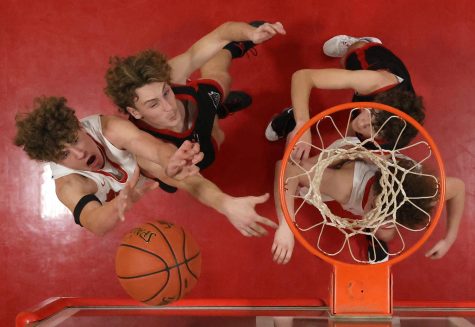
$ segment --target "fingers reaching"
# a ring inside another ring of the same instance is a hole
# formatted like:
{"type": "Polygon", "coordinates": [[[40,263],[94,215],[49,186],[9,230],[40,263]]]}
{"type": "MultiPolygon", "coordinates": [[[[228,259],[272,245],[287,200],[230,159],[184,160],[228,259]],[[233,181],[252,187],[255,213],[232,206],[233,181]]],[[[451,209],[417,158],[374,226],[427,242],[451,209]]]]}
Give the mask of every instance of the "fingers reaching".
{"type": "MultiPolygon", "coordinates": [[[[246,235],[249,236],[253,236],[257,237],[262,236],[258,231],[250,227],[248,227],[244,229],[246,235]]],[[[265,229],[264,232],[266,233],[265,229]]]]}
{"type": "Polygon", "coordinates": [[[253,43],[258,44],[266,41],[278,34],[286,34],[286,32],[283,26],[280,22],[277,22],[273,24],[271,23],[265,23],[258,27],[256,29],[252,35],[251,40],[253,43]]]}
{"type": "Polygon", "coordinates": [[[204,153],[202,152],[198,152],[198,153],[194,155],[191,161],[194,165],[195,165],[203,160],[204,156],[204,153]]]}
{"type": "Polygon", "coordinates": [[[275,229],[278,228],[278,224],[271,220],[267,218],[260,216],[258,218],[257,216],[256,222],[257,222],[264,225],[268,226],[275,229]]]}
{"type": "Polygon", "coordinates": [[[125,220],[125,212],[127,209],[128,199],[131,187],[130,188],[130,184],[126,184],[123,190],[121,190],[121,191],[117,197],[116,203],[118,214],[120,220],[123,221],[125,220]]]}
{"type": "Polygon", "coordinates": [[[266,202],[269,198],[270,197],[269,193],[266,193],[260,196],[256,196],[252,197],[253,199],[254,205],[259,204],[266,202]]]}
{"type": "Polygon", "coordinates": [[[292,251],[293,249],[286,246],[283,246],[275,242],[274,241],[272,248],[273,257],[273,261],[279,264],[287,264],[290,260],[292,256],[292,251]]]}
{"type": "Polygon", "coordinates": [[[261,31],[263,32],[266,32],[271,35],[281,34],[285,35],[286,33],[282,23],[278,22],[274,23],[265,23],[257,28],[261,31]]]}
{"type": "Polygon", "coordinates": [[[204,158],[204,154],[200,152],[200,148],[199,143],[193,143],[187,140],[180,146],[170,158],[168,165],[165,171],[167,175],[173,178],[180,180],[197,173],[200,169],[195,165],[198,163],[204,158]]]}

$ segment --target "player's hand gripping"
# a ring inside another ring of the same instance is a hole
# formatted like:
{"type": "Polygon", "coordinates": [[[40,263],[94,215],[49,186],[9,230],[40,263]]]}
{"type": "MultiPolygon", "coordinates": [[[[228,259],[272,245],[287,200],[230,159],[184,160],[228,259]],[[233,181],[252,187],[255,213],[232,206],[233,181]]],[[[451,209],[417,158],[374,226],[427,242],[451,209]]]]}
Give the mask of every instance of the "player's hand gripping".
{"type": "MultiPolygon", "coordinates": [[[[299,140],[295,145],[293,150],[291,154],[292,159],[299,161],[309,158],[311,147],[312,141],[310,129],[306,129],[308,130],[301,136],[299,140]]],[[[287,146],[295,136],[300,129],[304,124],[300,122],[296,122],[296,126],[293,131],[288,134],[287,139],[287,146]]]]}
{"type": "Polygon", "coordinates": [[[181,180],[187,177],[195,174],[199,172],[199,168],[195,165],[203,159],[204,155],[200,150],[200,146],[199,143],[193,143],[187,140],[178,148],[174,154],[170,157],[169,162],[165,170],[166,175],[173,178],[177,180],[181,180]]]}
{"type": "Polygon", "coordinates": [[[263,236],[267,234],[267,230],[262,225],[266,225],[273,228],[278,228],[277,224],[269,219],[259,215],[255,210],[255,206],[268,200],[270,194],[265,194],[261,196],[233,197],[226,200],[225,207],[225,214],[233,226],[242,234],[249,237],[254,236],[263,236]]]}
{"type": "Polygon", "coordinates": [[[285,35],[287,33],[286,32],[283,26],[280,22],[275,22],[277,23],[265,23],[256,28],[251,34],[250,33],[249,40],[251,41],[255,44],[259,44],[264,42],[270,39],[276,35],[279,34],[285,35]]]}

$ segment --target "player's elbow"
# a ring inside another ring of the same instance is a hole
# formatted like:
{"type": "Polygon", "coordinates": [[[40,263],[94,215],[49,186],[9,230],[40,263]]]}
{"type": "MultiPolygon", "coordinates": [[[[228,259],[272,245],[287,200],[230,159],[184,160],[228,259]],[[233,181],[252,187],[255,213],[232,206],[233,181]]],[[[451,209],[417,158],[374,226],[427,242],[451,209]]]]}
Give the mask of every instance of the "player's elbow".
{"type": "Polygon", "coordinates": [[[99,237],[103,237],[107,234],[113,229],[111,228],[106,228],[96,227],[94,228],[89,228],[89,232],[90,231],[95,235],[99,237]]]}
{"type": "Polygon", "coordinates": [[[453,178],[455,179],[454,183],[455,182],[458,195],[459,194],[465,194],[465,184],[462,180],[458,178],[453,178]]]}
{"type": "Polygon", "coordinates": [[[454,198],[459,198],[464,196],[465,194],[465,183],[461,179],[454,177],[447,177],[446,182],[446,200],[450,200],[454,198]]]}
{"type": "Polygon", "coordinates": [[[93,234],[99,237],[102,237],[106,235],[108,231],[98,230],[90,230],[93,234]]]}
{"type": "Polygon", "coordinates": [[[111,225],[112,224],[106,224],[99,222],[95,222],[91,223],[86,220],[88,219],[83,219],[86,221],[82,223],[82,224],[84,228],[85,228],[91,232],[95,235],[99,237],[103,237],[111,231],[115,226],[115,224],[111,225]]]}
{"type": "Polygon", "coordinates": [[[295,71],[292,75],[292,81],[295,82],[305,80],[308,75],[309,75],[310,71],[309,69],[302,69],[295,71]]]}

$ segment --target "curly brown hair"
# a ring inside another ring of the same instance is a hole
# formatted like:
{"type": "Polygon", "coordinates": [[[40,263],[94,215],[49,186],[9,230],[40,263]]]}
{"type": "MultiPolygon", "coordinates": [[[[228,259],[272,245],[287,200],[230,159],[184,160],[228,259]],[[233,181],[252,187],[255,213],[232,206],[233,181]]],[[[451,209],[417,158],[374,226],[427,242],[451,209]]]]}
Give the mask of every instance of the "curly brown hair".
{"type": "Polygon", "coordinates": [[[31,159],[45,162],[49,161],[58,162],[64,157],[64,148],[66,144],[76,143],[78,136],[78,132],[80,128],[80,123],[75,115],[75,111],[66,105],[67,100],[63,97],[43,96],[34,99],[33,112],[17,114],[15,118],[17,131],[14,141],[15,145],[22,147],[31,159]]]}
{"type": "MultiPolygon", "coordinates": [[[[405,201],[396,211],[396,221],[401,224],[409,228],[416,229],[426,226],[429,218],[426,214],[430,214],[437,203],[439,198],[438,187],[438,183],[425,168],[416,168],[412,169],[413,173],[408,173],[405,177],[402,186],[406,197],[411,198],[412,203],[405,201]],[[426,198],[416,198],[418,197],[428,197],[426,198]]],[[[392,174],[397,169],[395,176],[398,180],[402,179],[403,169],[410,170],[416,163],[407,159],[400,159],[396,165],[400,168],[394,167],[388,167],[392,174]]],[[[376,179],[373,186],[376,196],[382,192],[382,188],[379,182],[382,174],[378,171],[375,175],[376,179]]],[[[396,203],[399,204],[403,202],[405,197],[401,191],[397,191],[396,203]]],[[[398,187],[397,183],[393,183],[394,187],[398,187]]],[[[392,208],[387,209],[392,210],[392,208]]]]}
{"type": "Polygon", "coordinates": [[[123,58],[117,56],[111,57],[109,62],[110,66],[106,73],[105,77],[107,85],[104,90],[105,92],[119,108],[120,112],[127,113],[127,107],[134,107],[134,102],[137,98],[136,89],[153,82],[163,82],[170,83],[171,79],[171,68],[168,63],[165,55],[153,50],[145,50],[136,55],[123,58]]]}
{"type": "MultiPolygon", "coordinates": [[[[422,97],[417,95],[412,92],[396,89],[392,89],[379,94],[374,98],[374,102],[385,104],[400,110],[412,117],[421,124],[424,124],[425,114],[425,109],[423,103],[422,97]]],[[[380,136],[386,141],[385,148],[400,148],[408,145],[413,138],[417,135],[417,129],[410,124],[401,119],[391,119],[383,128],[380,136]],[[401,136],[398,141],[397,139],[401,133],[401,136]]],[[[373,128],[376,132],[393,114],[383,110],[379,110],[374,113],[373,120],[373,128]]]]}

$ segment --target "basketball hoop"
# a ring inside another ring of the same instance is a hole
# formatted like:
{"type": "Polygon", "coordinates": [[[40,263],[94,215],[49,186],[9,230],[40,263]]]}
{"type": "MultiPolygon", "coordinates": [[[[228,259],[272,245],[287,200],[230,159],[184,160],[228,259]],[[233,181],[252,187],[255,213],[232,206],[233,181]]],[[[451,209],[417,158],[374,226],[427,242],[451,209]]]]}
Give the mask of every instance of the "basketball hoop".
{"type": "Polygon", "coordinates": [[[441,156],[435,143],[425,129],[416,121],[405,113],[386,105],[367,102],[342,104],[323,111],[308,121],[289,143],[283,158],[280,174],[279,187],[281,207],[286,220],[296,238],[308,251],[334,266],[334,281],[331,306],[334,314],[354,314],[386,315],[392,312],[392,285],[390,273],[390,266],[407,258],[423,245],[434,229],[442,212],[445,193],[445,174],[441,156]],[[371,164],[380,173],[379,184],[381,192],[376,198],[373,209],[360,218],[336,215],[329,207],[320,193],[323,171],[339,160],[362,160],[371,164]],[[363,236],[370,239],[372,245],[379,241],[374,235],[379,228],[395,228],[402,247],[394,251],[387,251],[389,261],[369,266],[370,259],[363,260],[356,255],[351,242],[352,238],[363,236]],[[349,128],[353,111],[358,110],[384,110],[392,115],[368,139],[361,141],[349,137],[349,128]],[[316,163],[310,169],[306,169],[296,160],[292,159],[291,154],[305,132],[309,131],[315,125],[318,140],[309,145],[317,154],[316,163]],[[392,149],[384,149],[377,143],[384,127],[395,119],[403,120],[401,131],[392,149]],[[430,180],[438,186],[434,193],[409,197],[403,183],[410,178],[430,180]],[[396,214],[398,209],[404,203],[421,210],[421,215],[426,217],[425,224],[415,227],[401,222],[401,218],[396,214]],[[327,251],[322,246],[322,240],[329,229],[335,229],[344,236],[341,246],[333,251],[327,251]],[[418,131],[422,139],[403,147],[398,147],[400,137],[409,124],[418,131]],[[308,178],[309,187],[298,194],[286,194],[286,186],[292,178],[308,178]],[[319,210],[321,221],[317,219],[309,224],[300,223],[298,217],[309,204],[319,210]],[[403,235],[406,231],[422,231],[420,238],[408,247],[403,235]],[[294,214],[290,214],[286,201],[287,195],[301,201],[294,214]],[[418,207],[417,201],[430,201],[435,204],[434,215],[418,207]],[[437,167],[437,176],[424,172],[421,167],[432,160],[437,167]],[[301,169],[301,174],[287,178],[285,175],[288,165],[295,165],[301,169]],[[345,110],[348,115],[346,126],[339,127],[338,122],[332,115],[340,116],[345,110]],[[334,258],[345,250],[350,254],[353,262],[345,262],[334,258]],[[315,238],[310,240],[305,233],[314,230],[318,230],[315,238]],[[336,142],[327,141],[329,133],[338,138],[336,142]],[[330,132],[324,130],[323,124],[329,125],[330,132]],[[359,300],[349,294],[359,293],[359,300]],[[417,154],[418,158],[412,158],[412,154],[417,154]]]}

